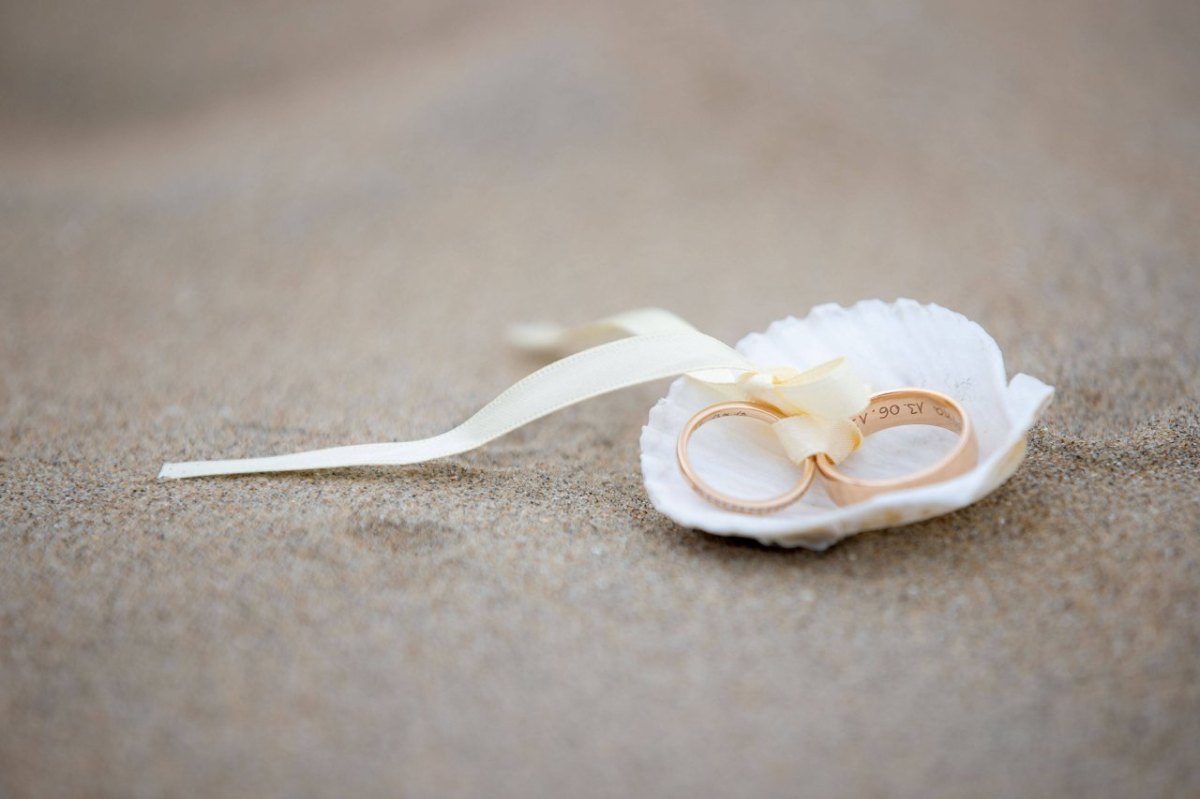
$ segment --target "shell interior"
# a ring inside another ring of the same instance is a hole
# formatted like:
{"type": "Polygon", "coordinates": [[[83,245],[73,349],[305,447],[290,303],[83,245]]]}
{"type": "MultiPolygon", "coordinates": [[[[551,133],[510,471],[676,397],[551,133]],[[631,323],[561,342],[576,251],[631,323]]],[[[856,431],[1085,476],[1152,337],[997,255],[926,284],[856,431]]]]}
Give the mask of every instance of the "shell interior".
{"type": "MultiPolygon", "coordinates": [[[[641,459],[646,491],[657,509],[680,524],[716,534],[752,537],[764,543],[822,549],[853,533],[916,522],[965,507],[993,491],[1015,471],[1024,453],[1025,436],[1053,395],[1052,388],[1026,374],[1007,379],[1000,347],[979,325],[948,309],[904,299],[893,303],[864,301],[848,308],[830,304],[817,307],[802,319],[791,317],[773,323],[765,332],[749,334],[736,347],[758,366],[791,366],[803,369],[845,355],[874,392],[905,387],[927,388],[947,394],[962,403],[975,426],[981,455],[973,470],[944,483],[882,494],[860,504],[840,508],[833,504],[817,479],[802,501],[772,515],[756,516],[723,510],[706,502],[685,483],[675,460],[676,439],[688,417],[719,399],[701,383],[682,376],[653,408],[641,438],[641,459]]],[[[785,491],[797,479],[800,469],[788,461],[766,424],[733,419],[709,423],[695,434],[688,453],[698,472],[715,487],[732,495],[758,499],[785,491]]],[[[841,465],[846,474],[867,478],[895,477],[929,466],[953,445],[953,434],[924,425],[887,430],[872,436],[841,465]]]]}

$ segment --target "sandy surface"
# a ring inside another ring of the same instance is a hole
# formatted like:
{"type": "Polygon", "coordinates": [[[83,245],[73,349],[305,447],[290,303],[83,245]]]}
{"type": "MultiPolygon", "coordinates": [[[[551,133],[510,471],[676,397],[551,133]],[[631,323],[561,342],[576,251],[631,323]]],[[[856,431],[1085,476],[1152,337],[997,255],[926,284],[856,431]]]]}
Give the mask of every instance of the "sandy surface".
{"type": "Polygon", "coordinates": [[[580,5],[344,4],[28,4],[3,10],[0,29],[0,796],[619,796],[632,795],[1193,796],[1200,792],[1200,356],[1200,16],[1194,3],[1004,3],[968,11],[960,3],[580,5]],[[454,425],[536,364],[505,350],[498,334],[515,319],[580,321],[632,306],[664,305],[728,342],[815,303],[875,297],[937,301],[979,320],[1001,343],[1009,363],[1060,390],[1015,479],[978,506],[926,524],[858,536],[821,555],[729,542],[677,527],[650,508],[638,474],[637,434],[664,383],[605,397],[539,422],[478,452],[421,467],[165,483],[153,479],[162,460],[258,454],[433,434],[454,425]]]}

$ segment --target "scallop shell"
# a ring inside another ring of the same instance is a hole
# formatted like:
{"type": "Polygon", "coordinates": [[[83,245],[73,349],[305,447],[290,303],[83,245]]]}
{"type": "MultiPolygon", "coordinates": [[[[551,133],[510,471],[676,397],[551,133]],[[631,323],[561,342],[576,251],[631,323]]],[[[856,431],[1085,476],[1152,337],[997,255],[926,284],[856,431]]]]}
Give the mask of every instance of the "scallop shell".
{"type": "MultiPolygon", "coordinates": [[[[720,399],[700,382],[679,377],[653,408],[641,437],[641,462],[646,490],[655,508],[679,524],[714,534],[750,537],[766,544],[821,550],[854,533],[917,522],[964,508],[992,492],[1013,474],[1024,456],[1026,435],[1052,397],[1053,388],[1023,373],[1007,381],[1002,354],[996,342],[976,323],[946,308],[905,299],[892,303],[864,301],[848,308],[832,304],[818,306],[802,319],[791,317],[774,322],[765,332],[746,335],[736,348],[757,366],[792,366],[803,370],[840,355],[847,358],[874,392],[904,387],[930,388],[959,400],[975,424],[979,445],[979,463],[969,472],[943,483],[881,494],[865,502],[845,507],[834,506],[818,480],[800,502],[772,515],[756,516],[722,510],[701,498],[685,482],[675,460],[675,445],[682,427],[693,414],[720,399]]],[[[767,425],[732,418],[704,426],[691,441],[690,454],[695,468],[713,485],[735,496],[760,497],[781,493],[798,478],[799,468],[787,461],[767,425]]],[[[846,473],[865,478],[897,476],[928,466],[948,450],[951,433],[927,426],[907,426],[874,434],[841,465],[846,473]]]]}

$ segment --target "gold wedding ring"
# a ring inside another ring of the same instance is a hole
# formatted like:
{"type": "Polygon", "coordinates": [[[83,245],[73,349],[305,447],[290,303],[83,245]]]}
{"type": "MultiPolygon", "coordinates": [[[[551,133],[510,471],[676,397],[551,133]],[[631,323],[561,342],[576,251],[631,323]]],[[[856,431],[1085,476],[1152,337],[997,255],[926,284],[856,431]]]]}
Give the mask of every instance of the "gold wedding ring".
{"type": "Polygon", "coordinates": [[[828,456],[821,454],[805,460],[800,482],[783,495],[765,500],[738,499],[715,490],[701,479],[690,464],[688,446],[693,433],[702,425],[719,418],[735,416],[752,418],[772,425],[786,415],[769,406],[751,402],[724,402],[703,409],[688,420],[679,436],[676,455],[681,472],[693,489],[712,504],[730,511],[759,515],[773,513],[794,503],[802,497],[812,484],[815,474],[819,471],[831,499],[839,506],[862,502],[881,493],[933,484],[961,475],[974,467],[978,459],[978,444],[974,429],[965,411],[959,403],[944,394],[924,389],[905,388],[872,395],[866,410],[852,418],[865,437],[885,429],[912,424],[937,426],[957,434],[958,440],[954,448],[943,458],[933,465],[915,473],[891,480],[866,480],[849,477],[838,470],[828,456]]]}
{"type": "Polygon", "coordinates": [[[978,458],[978,445],[974,429],[965,411],[959,403],[944,394],[923,389],[905,388],[873,395],[866,410],[852,419],[865,436],[890,428],[913,424],[937,426],[958,434],[958,440],[952,451],[932,466],[904,477],[888,480],[864,480],[849,477],[838,470],[825,454],[816,456],[816,464],[831,498],[838,506],[858,503],[885,492],[934,484],[961,475],[975,466],[978,458]]]}
{"type": "Polygon", "coordinates": [[[806,459],[799,483],[787,492],[777,497],[761,500],[738,499],[715,490],[700,478],[691,466],[688,455],[688,444],[694,432],[707,422],[726,417],[747,417],[771,424],[783,418],[783,414],[767,406],[749,402],[725,402],[708,407],[694,415],[685,425],[678,439],[676,450],[677,461],[684,477],[694,490],[711,503],[723,509],[742,513],[759,515],[772,513],[796,502],[810,487],[817,472],[812,458],[806,459]]]}

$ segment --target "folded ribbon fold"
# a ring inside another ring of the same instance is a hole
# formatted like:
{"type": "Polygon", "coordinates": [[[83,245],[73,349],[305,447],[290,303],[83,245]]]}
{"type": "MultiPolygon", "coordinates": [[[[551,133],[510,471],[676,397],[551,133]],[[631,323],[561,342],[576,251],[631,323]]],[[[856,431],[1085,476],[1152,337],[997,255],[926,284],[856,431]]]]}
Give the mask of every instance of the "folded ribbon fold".
{"type": "Polygon", "coordinates": [[[837,464],[859,447],[862,440],[861,430],[850,419],[869,405],[869,389],[844,358],[837,358],[803,372],[789,367],[761,368],[740,373],[730,382],[705,375],[688,375],[715,389],[727,400],[747,399],[771,406],[787,417],[771,426],[790,460],[799,464],[814,454],[825,453],[837,464]]]}

